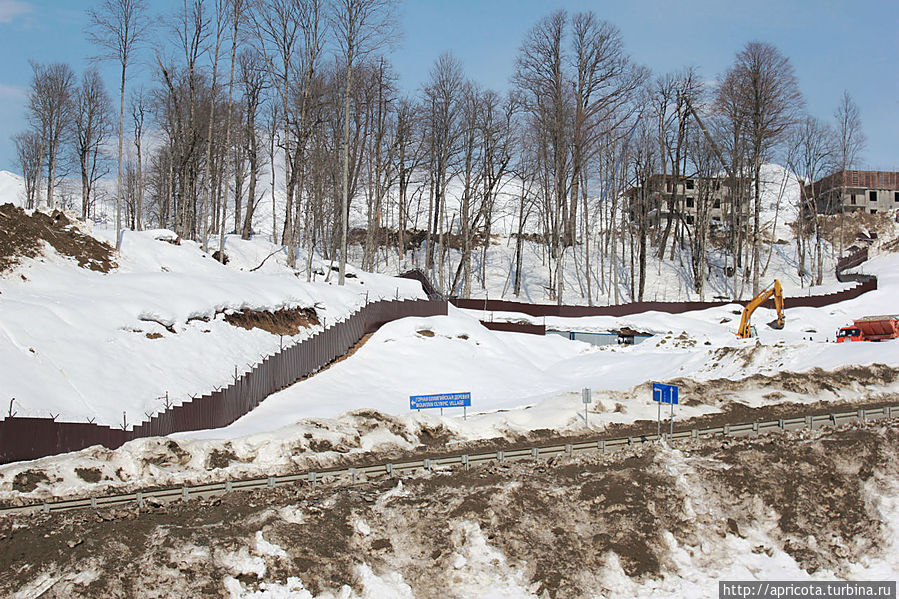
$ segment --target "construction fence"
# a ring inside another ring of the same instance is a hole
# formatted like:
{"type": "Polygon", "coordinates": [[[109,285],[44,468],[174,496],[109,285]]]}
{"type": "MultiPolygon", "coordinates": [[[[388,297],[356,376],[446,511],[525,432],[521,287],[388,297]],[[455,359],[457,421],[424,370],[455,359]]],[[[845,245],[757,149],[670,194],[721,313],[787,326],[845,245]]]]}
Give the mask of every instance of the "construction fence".
{"type": "Polygon", "coordinates": [[[385,300],[367,304],[346,318],[303,341],[267,357],[249,371],[239,376],[231,385],[166,409],[129,430],[87,423],[59,422],[49,418],[30,418],[8,417],[0,422],[0,463],[27,460],[81,449],[98,444],[113,449],[132,439],[227,426],[257,407],[267,396],[314,373],[346,353],[367,334],[373,332],[385,323],[405,317],[423,317],[447,314],[447,303],[443,301],[419,300],[385,300]]]}
{"type": "MultiPolygon", "coordinates": [[[[618,317],[653,311],[675,314],[723,306],[734,303],[742,303],[735,300],[729,300],[709,302],[636,302],[606,306],[591,306],[536,304],[501,300],[452,298],[450,302],[458,308],[491,312],[510,312],[526,314],[533,317],[565,317],[570,318],[594,316],[613,316],[618,317]]],[[[843,274],[845,270],[858,266],[868,259],[867,249],[863,248],[838,261],[836,268],[836,276],[839,282],[856,282],[854,287],[836,292],[817,295],[784,297],[784,309],[802,307],[821,307],[852,299],[877,288],[877,279],[874,275],[858,274],[843,274]]],[[[774,299],[766,301],[763,307],[774,309],[774,299]]]]}

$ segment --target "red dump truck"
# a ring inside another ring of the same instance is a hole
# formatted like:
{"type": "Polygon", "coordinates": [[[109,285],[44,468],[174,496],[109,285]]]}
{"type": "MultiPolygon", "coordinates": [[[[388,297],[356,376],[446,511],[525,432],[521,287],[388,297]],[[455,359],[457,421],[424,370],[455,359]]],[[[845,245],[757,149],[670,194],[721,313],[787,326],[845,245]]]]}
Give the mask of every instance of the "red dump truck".
{"type": "Polygon", "coordinates": [[[883,315],[881,316],[869,316],[854,320],[852,325],[840,329],[837,333],[836,342],[861,341],[881,341],[899,337],[899,315],[883,315]]]}

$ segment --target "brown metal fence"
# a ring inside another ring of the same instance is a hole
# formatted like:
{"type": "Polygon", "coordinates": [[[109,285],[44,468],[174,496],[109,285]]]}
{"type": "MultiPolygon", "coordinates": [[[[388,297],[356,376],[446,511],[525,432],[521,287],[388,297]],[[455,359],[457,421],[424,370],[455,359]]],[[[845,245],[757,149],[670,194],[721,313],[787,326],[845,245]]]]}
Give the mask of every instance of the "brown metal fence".
{"type": "MultiPolygon", "coordinates": [[[[451,303],[460,308],[475,310],[513,312],[526,314],[535,317],[555,316],[560,317],[609,316],[618,317],[653,311],[675,314],[711,308],[739,302],[731,301],[701,302],[637,302],[607,306],[587,306],[536,304],[499,300],[451,298],[451,303]]],[[[842,282],[857,282],[855,287],[837,292],[819,295],[786,297],[784,302],[785,308],[808,307],[821,307],[855,298],[869,291],[877,289],[877,279],[874,275],[858,274],[842,274],[845,270],[858,266],[868,258],[867,248],[863,248],[840,260],[836,268],[837,279],[842,282]]],[[[774,309],[774,304],[772,299],[762,306],[774,309]]]]}
{"type": "Polygon", "coordinates": [[[347,352],[366,334],[373,332],[386,323],[403,317],[423,317],[447,314],[447,303],[443,301],[417,300],[391,300],[369,303],[341,321],[297,344],[268,357],[238,378],[229,386],[167,409],[129,430],[118,429],[87,423],[57,422],[53,419],[12,417],[0,421],[0,463],[32,459],[72,451],[99,444],[114,449],[132,439],[187,431],[220,428],[232,423],[252,410],[269,395],[319,370],[347,352]]]}

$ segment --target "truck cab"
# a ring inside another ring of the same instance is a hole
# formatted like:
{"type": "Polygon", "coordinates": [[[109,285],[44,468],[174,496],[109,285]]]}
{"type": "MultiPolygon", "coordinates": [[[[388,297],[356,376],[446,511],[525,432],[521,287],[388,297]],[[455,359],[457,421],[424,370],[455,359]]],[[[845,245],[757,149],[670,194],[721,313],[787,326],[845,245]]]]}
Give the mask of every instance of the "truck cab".
{"type": "Polygon", "coordinates": [[[856,327],[850,326],[839,329],[836,335],[836,343],[855,341],[863,341],[864,338],[860,329],[856,327]]]}

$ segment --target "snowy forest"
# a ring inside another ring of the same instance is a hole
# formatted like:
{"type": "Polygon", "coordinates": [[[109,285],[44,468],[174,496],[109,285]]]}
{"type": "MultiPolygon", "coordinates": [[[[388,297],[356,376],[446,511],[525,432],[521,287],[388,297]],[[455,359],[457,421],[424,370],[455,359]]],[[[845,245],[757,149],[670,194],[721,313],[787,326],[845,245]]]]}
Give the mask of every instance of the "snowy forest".
{"type": "Polygon", "coordinates": [[[366,270],[424,268],[445,294],[467,297],[485,284],[486,253],[501,218],[516,247],[510,266],[510,294],[520,294],[523,244],[539,243],[548,274],[547,297],[561,304],[566,293],[563,261],[573,254],[586,275],[577,282],[587,303],[604,292],[618,300],[622,277],[632,300],[644,300],[647,261],[684,256],[700,299],[714,259],[735,292],[763,288],[764,244],[778,241],[763,234],[763,165],[774,161],[784,166],[801,189],[792,230],[800,277],[821,285],[828,246],[822,238],[813,182],[832,172],[856,166],[865,143],[859,111],[849,92],[835,93],[834,112],[824,118],[807,114],[791,60],[769,43],[750,41],[735,49],[732,64],[721,74],[702,73],[699,64],[659,74],[631,59],[618,28],[591,12],[555,11],[537,21],[521,41],[514,70],[498,90],[470,81],[460,60],[448,51],[434,61],[427,83],[414,93],[404,93],[389,59],[399,32],[394,0],[185,0],[178,14],[155,15],[146,0],[102,0],[91,13],[87,34],[100,59],[120,67],[120,79],[108,84],[94,67],[78,74],[67,63],[34,63],[24,130],[14,137],[28,206],[77,210],[83,219],[115,223],[119,245],[125,230],[169,229],[225,260],[225,236],[263,234],[285,247],[289,264],[313,278],[313,255],[336,263],[342,285],[348,261],[366,270]],[[688,178],[699,181],[686,219],[687,197],[678,191],[688,178]],[[728,201],[720,205],[713,192],[720,183],[729,187],[728,201]],[[148,71],[150,85],[134,85],[132,72],[148,71]]]}

